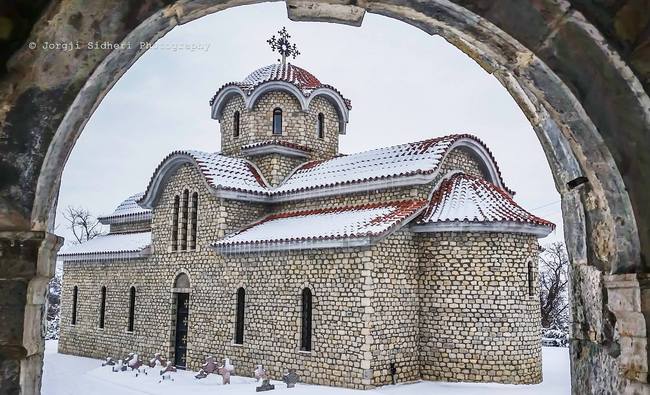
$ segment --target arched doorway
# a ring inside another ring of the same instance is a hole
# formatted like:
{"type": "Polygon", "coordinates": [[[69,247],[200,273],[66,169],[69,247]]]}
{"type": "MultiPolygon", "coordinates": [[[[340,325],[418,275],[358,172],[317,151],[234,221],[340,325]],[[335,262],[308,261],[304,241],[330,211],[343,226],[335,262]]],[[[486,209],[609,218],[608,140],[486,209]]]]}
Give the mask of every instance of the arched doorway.
{"type": "Polygon", "coordinates": [[[191,290],[189,276],[185,273],[179,273],[175,278],[172,290],[173,298],[172,305],[171,334],[170,360],[174,360],[174,365],[178,368],[185,369],[187,365],[186,363],[189,328],[190,296],[191,290]]]}
{"type": "MultiPolygon", "coordinates": [[[[507,88],[530,120],[544,148],[563,201],[566,237],[572,264],[574,314],[579,321],[572,351],[575,392],[586,393],[604,389],[639,389],[647,380],[647,335],[644,324],[648,307],[642,295],[646,288],[647,256],[650,249],[650,213],[643,209],[650,201],[648,158],[650,142],[650,100],[647,95],[649,79],[635,50],[644,41],[635,41],[639,34],[623,16],[647,13],[648,9],[622,8],[612,11],[579,2],[520,2],[504,11],[503,5],[486,5],[480,1],[413,3],[376,2],[347,4],[290,0],[286,3],[290,18],[298,20],[320,20],[360,25],[365,11],[389,16],[442,36],[478,62],[507,88]],[[620,26],[630,26],[621,33],[620,26]]],[[[0,191],[0,222],[4,277],[17,292],[3,302],[11,314],[26,317],[16,323],[2,350],[14,372],[2,381],[5,388],[20,387],[24,393],[38,392],[42,337],[39,331],[42,298],[58,241],[49,234],[62,168],[87,119],[110,88],[146,48],[94,52],[70,56],[64,53],[44,54],[22,48],[15,53],[2,80],[2,130],[9,143],[0,146],[3,179],[0,191]]],[[[93,20],[81,20],[88,6],[45,7],[43,18],[35,22],[30,36],[20,37],[20,43],[46,41],[51,36],[73,30],[84,40],[101,30],[106,39],[152,42],[176,26],[204,15],[248,2],[195,2],[102,4],[93,7],[93,20]]]]}

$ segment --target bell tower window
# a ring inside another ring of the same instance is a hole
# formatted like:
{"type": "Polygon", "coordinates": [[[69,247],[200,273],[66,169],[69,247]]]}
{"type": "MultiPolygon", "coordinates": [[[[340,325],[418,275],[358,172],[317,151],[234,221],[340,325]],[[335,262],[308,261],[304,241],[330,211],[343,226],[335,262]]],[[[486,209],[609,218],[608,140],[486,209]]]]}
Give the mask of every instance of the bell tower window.
{"type": "Polygon", "coordinates": [[[282,135],[282,110],[279,108],[277,108],[273,110],[273,124],[272,133],[275,135],[282,135]]]}
{"type": "Polygon", "coordinates": [[[234,138],[238,138],[240,134],[240,113],[241,112],[237,111],[234,113],[233,120],[233,136],[234,138]]]}
{"type": "Polygon", "coordinates": [[[323,139],[325,135],[325,118],[323,113],[319,113],[318,116],[318,138],[323,139]]]}

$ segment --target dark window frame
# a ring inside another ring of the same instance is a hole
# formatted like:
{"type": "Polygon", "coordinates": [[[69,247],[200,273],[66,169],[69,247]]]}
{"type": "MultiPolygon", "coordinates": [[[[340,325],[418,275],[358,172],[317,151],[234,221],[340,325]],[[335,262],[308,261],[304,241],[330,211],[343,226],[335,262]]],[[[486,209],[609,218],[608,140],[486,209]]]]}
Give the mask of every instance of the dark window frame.
{"type": "Polygon", "coordinates": [[[317,121],[318,127],[318,138],[320,139],[324,139],[325,135],[325,117],[323,113],[319,113],[318,116],[318,123],[317,121]]]}
{"type": "Polygon", "coordinates": [[[528,296],[532,297],[533,295],[534,297],[534,282],[533,284],[534,278],[533,265],[531,261],[527,261],[527,272],[528,292],[528,296]]]}
{"type": "Polygon", "coordinates": [[[185,189],[183,192],[181,202],[182,204],[180,226],[180,250],[186,251],[188,246],[188,229],[189,207],[189,190],[185,189]]]}
{"type": "Polygon", "coordinates": [[[240,344],[240,345],[244,343],[244,334],[245,312],[245,289],[242,287],[237,290],[236,310],[235,323],[235,331],[234,344],[240,344]]]}
{"type": "Polygon", "coordinates": [[[136,291],[135,286],[131,286],[129,290],[129,308],[128,315],[127,332],[134,332],[135,316],[136,291]]]}
{"type": "Polygon", "coordinates": [[[233,116],[233,137],[237,139],[240,135],[240,112],[236,110],[233,116]]]}
{"type": "Polygon", "coordinates": [[[313,313],[313,296],[310,288],[303,288],[301,296],[302,300],[301,307],[301,338],[300,351],[312,352],[313,313]]]}
{"type": "Polygon", "coordinates": [[[191,230],[190,233],[189,250],[196,250],[197,235],[198,223],[198,192],[194,192],[192,195],[192,202],[191,209],[190,226],[191,230]]]}
{"type": "Polygon", "coordinates": [[[99,321],[99,325],[98,325],[100,329],[104,329],[105,325],[105,314],[106,304],[107,290],[106,286],[102,286],[101,288],[100,295],[100,302],[99,321]]]}
{"type": "Polygon", "coordinates": [[[173,206],[172,231],[172,251],[178,251],[178,237],[179,223],[180,201],[180,196],[175,194],[173,206]]]}
{"type": "Polygon", "coordinates": [[[78,286],[74,285],[76,286],[73,287],[72,304],[71,325],[76,325],[78,320],[77,314],[78,304],[78,286]]]}
{"type": "Polygon", "coordinates": [[[276,108],[273,110],[272,125],[272,134],[275,135],[282,135],[283,133],[283,118],[282,109],[280,108],[276,108]]]}

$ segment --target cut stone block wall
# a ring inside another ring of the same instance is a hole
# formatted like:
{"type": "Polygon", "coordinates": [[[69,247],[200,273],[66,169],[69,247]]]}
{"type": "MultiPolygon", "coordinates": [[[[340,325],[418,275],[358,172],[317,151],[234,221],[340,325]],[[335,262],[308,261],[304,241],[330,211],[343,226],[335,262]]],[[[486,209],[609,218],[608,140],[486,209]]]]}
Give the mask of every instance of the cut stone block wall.
{"type": "Polygon", "coordinates": [[[325,99],[321,97],[317,97],[312,100],[308,109],[304,112],[295,97],[285,92],[279,91],[273,91],[262,95],[250,110],[246,109],[243,99],[238,96],[231,99],[224,107],[222,120],[220,124],[221,130],[221,150],[226,155],[238,155],[242,146],[254,143],[271,140],[281,140],[307,147],[312,150],[310,159],[326,159],[338,154],[339,130],[339,120],[335,107],[325,99]],[[272,131],[273,111],[276,107],[282,109],[283,121],[283,130],[282,135],[273,135],[272,131]],[[233,137],[233,124],[235,110],[240,112],[240,134],[238,138],[233,137]],[[325,133],[322,139],[318,137],[318,113],[323,113],[325,120],[325,133]]]}
{"type": "Polygon", "coordinates": [[[421,253],[419,292],[420,306],[420,371],[423,379],[439,381],[484,381],[506,383],[539,383],[542,379],[540,330],[541,326],[538,281],[538,244],[535,236],[501,233],[444,233],[421,234],[417,236],[421,253]],[[527,272],[528,262],[533,262],[533,293],[529,295],[527,272]]]}

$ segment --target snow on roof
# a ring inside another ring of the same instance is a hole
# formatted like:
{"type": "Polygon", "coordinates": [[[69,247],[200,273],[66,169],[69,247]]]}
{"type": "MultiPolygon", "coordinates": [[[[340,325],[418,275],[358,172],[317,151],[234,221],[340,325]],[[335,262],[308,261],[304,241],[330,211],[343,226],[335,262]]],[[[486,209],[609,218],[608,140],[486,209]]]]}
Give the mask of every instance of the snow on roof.
{"type": "Polygon", "coordinates": [[[256,192],[257,193],[267,193],[266,185],[258,171],[251,163],[243,159],[224,156],[218,153],[207,153],[193,150],[184,152],[193,157],[202,173],[213,187],[231,190],[256,192]]]}
{"type": "MultiPolygon", "coordinates": [[[[422,200],[410,200],[395,202],[371,204],[330,209],[323,209],[302,211],[271,215],[259,221],[240,231],[230,235],[212,244],[212,246],[224,252],[228,252],[228,247],[249,245],[258,246],[262,244],[287,244],[292,245],[297,249],[310,247],[299,243],[329,240],[356,239],[379,237],[396,228],[407,219],[417,214],[427,202],[422,200]]],[[[323,245],[314,245],[314,247],[323,247],[323,245]]]]}
{"type": "Polygon", "coordinates": [[[456,174],[441,183],[440,187],[432,195],[431,202],[417,223],[419,224],[445,222],[471,222],[492,223],[497,222],[520,223],[547,227],[554,230],[555,225],[526,211],[521,207],[504,191],[486,180],[463,174],[456,174]]]}
{"type": "Polygon", "coordinates": [[[272,191],[273,193],[280,194],[303,190],[397,177],[421,174],[430,174],[434,172],[453,143],[462,138],[470,138],[482,144],[476,137],[469,135],[450,135],[432,139],[382,148],[321,161],[308,162],[298,169],[282,184],[272,191]]]}
{"type": "Polygon", "coordinates": [[[120,203],[114,211],[109,215],[98,217],[98,220],[104,224],[107,224],[117,222],[123,222],[126,220],[145,220],[151,218],[151,210],[142,207],[138,205],[137,201],[141,199],[145,192],[140,192],[129,197],[120,203]]]}
{"type": "Polygon", "coordinates": [[[127,254],[130,253],[140,253],[151,244],[151,232],[135,232],[133,233],[121,233],[101,235],[83,243],[64,247],[58,254],[64,261],[73,260],[78,260],[74,257],[86,259],[93,257],[100,258],[124,255],[126,257],[131,257],[140,256],[140,254],[127,254]]]}
{"type": "Polygon", "coordinates": [[[335,88],[330,85],[321,83],[313,74],[302,68],[286,62],[285,64],[277,63],[262,67],[254,71],[250,74],[241,82],[233,82],[223,85],[216,93],[210,101],[212,106],[216,98],[223,89],[229,86],[235,85],[240,87],[248,96],[259,86],[267,82],[276,81],[286,82],[294,85],[307,97],[315,90],[321,88],[328,88],[336,92],[344,101],[349,110],[351,107],[351,102],[343,97],[335,88]]]}
{"type": "MultiPolygon", "coordinates": [[[[143,207],[152,207],[161,187],[172,170],[185,163],[194,163],[201,171],[209,185],[218,189],[244,193],[231,198],[247,200],[267,201],[303,198],[299,195],[304,191],[321,189],[386,180],[389,186],[405,177],[423,175],[429,177],[413,179],[403,179],[401,185],[416,185],[430,182],[446,154],[454,147],[471,143],[485,152],[483,160],[493,173],[494,182],[503,187],[503,180],[492,155],[482,142],[474,136],[465,134],[456,134],[417,142],[404,144],[336,157],[328,160],[307,162],[299,167],[281,184],[274,188],[269,187],[257,168],[250,162],[244,159],[224,156],[217,153],[208,153],[197,151],[176,151],[167,156],[156,169],[144,196],[139,202],[143,207]]],[[[346,193],[340,191],[334,193],[346,193]]]]}

